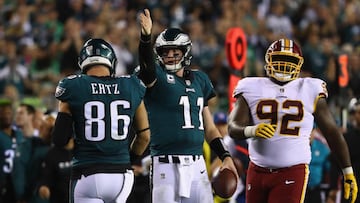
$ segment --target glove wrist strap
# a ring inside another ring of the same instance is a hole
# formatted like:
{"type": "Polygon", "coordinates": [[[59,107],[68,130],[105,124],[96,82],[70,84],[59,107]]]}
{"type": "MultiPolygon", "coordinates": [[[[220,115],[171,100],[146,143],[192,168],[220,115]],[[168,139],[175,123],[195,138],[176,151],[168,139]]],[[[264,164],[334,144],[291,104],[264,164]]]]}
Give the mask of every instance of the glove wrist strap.
{"type": "Polygon", "coordinates": [[[244,129],[244,136],[249,138],[250,137],[255,137],[255,134],[257,126],[246,126],[244,129]]]}
{"type": "Polygon", "coordinates": [[[344,175],[351,174],[353,174],[353,169],[350,165],[349,167],[343,168],[342,171],[344,175]]]}

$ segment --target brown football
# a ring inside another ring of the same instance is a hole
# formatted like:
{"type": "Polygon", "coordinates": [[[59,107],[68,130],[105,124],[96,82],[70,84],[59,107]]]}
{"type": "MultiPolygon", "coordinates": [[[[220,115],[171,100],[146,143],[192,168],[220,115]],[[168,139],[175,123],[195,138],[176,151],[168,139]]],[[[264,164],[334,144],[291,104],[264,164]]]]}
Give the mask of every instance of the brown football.
{"type": "Polygon", "coordinates": [[[233,157],[233,161],[235,166],[237,170],[238,175],[241,176],[245,173],[243,165],[240,159],[239,158],[233,157]]]}
{"type": "Polygon", "coordinates": [[[214,193],[222,198],[229,198],[233,195],[236,190],[237,186],[237,179],[235,174],[230,170],[226,168],[222,169],[224,170],[219,171],[219,173],[215,176],[213,177],[211,182],[214,193]]]}

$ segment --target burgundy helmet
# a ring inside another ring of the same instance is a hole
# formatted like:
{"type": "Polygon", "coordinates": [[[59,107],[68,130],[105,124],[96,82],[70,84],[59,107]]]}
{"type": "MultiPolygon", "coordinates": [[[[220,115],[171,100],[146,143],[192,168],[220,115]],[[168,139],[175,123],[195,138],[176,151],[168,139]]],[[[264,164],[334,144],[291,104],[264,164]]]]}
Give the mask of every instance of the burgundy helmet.
{"type": "Polygon", "coordinates": [[[300,48],[293,40],[287,39],[280,39],[273,42],[266,51],[265,58],[266,65],[264,67],[268,76],[273,78],[281,82],[287,82],[295,79],[299,77],[300,72],[303,62],[303,58],[302,53],[300,48]]]}

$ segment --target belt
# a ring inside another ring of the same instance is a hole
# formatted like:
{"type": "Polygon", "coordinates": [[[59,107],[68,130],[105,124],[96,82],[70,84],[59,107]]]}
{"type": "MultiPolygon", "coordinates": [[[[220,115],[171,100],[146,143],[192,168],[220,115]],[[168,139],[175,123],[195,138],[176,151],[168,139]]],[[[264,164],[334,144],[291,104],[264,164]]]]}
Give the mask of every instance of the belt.
{"type": "Polygon", "coordinates": [[[201,156],[202,155],[161,155],[159,156],[158,157],[158,161],[162,163],[180,163],[180,158],[178,157],[184,157],[185,161],[188,160],[192,159],[194,161],[199,160],[201,156]]]}
{"type": "Polygon", "coordinates": [[[72,167],[71,175],[71,179],[73,180],[80,179],[83,174],[86,177],[93,174],[100,173],[125,173],[128,171],[126,170],[131,170],[131,168],[130,164],[116,164],[102,163],[100,164],[88,164],[84,166],[82,166],[72,167]]]}
{"type": "Polygon", "coordinates": [[[266,173],[276,173],[284,171],[291,169],[301,168],[305,168],[304,167],[305,164],[298,164],[290,167],[278,168],[267,168],[261,167],[257,165],[253,164],[255,163],[250,162],[251,167],[255,170],[259,172],[266,173]]]}

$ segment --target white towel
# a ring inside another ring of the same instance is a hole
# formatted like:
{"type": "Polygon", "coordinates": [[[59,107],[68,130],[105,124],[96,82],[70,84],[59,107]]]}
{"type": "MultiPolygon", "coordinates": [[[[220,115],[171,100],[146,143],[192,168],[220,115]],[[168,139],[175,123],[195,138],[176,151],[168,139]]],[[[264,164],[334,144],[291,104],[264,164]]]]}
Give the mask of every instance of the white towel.
{"type": "Polygon", "coordinates": [[[189,159],[189,156],[179,156],[180,162],[180,164],[177,164],[177,166],[179,174],[179,196],[189,198],[190,196],[191,189],[191,185],[193,178],[193,161],[191,156],[189,159]]]}

